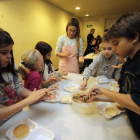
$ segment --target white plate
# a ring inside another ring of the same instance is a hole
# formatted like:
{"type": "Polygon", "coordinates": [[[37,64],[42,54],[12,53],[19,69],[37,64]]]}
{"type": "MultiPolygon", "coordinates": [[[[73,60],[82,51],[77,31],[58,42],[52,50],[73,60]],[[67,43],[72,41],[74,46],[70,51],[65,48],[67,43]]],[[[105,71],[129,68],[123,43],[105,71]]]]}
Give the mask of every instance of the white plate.
{"type": "Polygon", "coordinates": [[[44,128],[40,127],[38,127],[38,128],[34,130],[34,131],[30,136],[28,139],[29,140],[53,140],[55,136],[54,133],[44,128]]]}
{"type": "Polygon", "coordinates": [[[107,103],[99,104],[97,102],[97,108],[101,114],[105,116],[105,117],[109,119],[110,118],[112,118],[118,115],[122,112],[125,112],[121,110],[120,110],[116,107],[114,103],[106,102],[107,103]],[[118,111],[116,115],[112,116],[112,117],[107,115],[105,112],[105,109],[108,107],[114,107],[114,108],[118,110],[116,111],[118,111]]]}
{"type": "Polygon", "coordinates": [[[74,89],[78,88],[80,86],[72,83],[68,83],[64,85],[64,90],[70,92],[74,91],[73,90],[69,90],[66,88],[74,87],[74,89]]]}
{"type": "Polygon", "coordinates": [[[71,99],[70,94],[65,92],[61,92],[60,96],[59,94],[59,99],[58,99],[60,103],[65,103],[66,104],[71,103],[71,99]],[[60,101],[60,99],[63,95],[64,97],[66,94],[69,98],[69,102],[64,102],[60,101]]]}
{"type": "Polygon", "coordinates": [[[9,128],[7,132],[6,131],[6,135],[9,139],[14,140],[53,140],[55,136],[55,134],[53,132],[42,127],[40,127],[33,121],[27,118],[28,119],[25,119],[13,126],[14,127],[9,128]],[[30,132],[28,136],[23,139],[19,139],[15,137],[14,138],[13,131],[14,130],[16,126],[20,125],[21,124],[27,124],[30,128],[30,132]]]}
{"type": "Polygon", "coordinates": [[[108,89],[115,92],[119,92],[119,87],[108,86],[108,89]]]}
{"type": "Polygon", "coordinates": [[[21,139],[16,138],[13,134],[13,130],[16,129],[14,128],[21,124],[27,124],[29,127],[30,128],[30,132],[28,136],[23,139],[22,140],[24,140],[37,128],[37,124],[33,121],[29,119],[25,119],[23,120],[12,127],[8,129],[8,132],[7,130],[6,135],[9,139],[14,140],[21,140],[21,139]]]}

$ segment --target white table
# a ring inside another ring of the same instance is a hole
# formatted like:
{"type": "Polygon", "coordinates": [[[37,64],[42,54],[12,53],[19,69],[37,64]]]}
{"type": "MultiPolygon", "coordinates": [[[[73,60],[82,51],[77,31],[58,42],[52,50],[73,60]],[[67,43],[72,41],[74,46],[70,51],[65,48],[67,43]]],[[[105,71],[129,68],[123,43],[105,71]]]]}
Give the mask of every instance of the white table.
{"type": "MultiPolygon", "coordinates": [[[[93,114],[88,115],[84,115],[76,113],[71,104],[49,103],[42,101],[40,101],[28,107],[27,107],[22,111],[16,114],[3,125],[0,129],[0,140],[5,140],[9,139],[5,136],[6,131],[12,126],[16,124],[18,122],[23,119],[28,118],[43,126],[44,126],[55,133],[55,140],[136,140],[138,139],[133,131],[131,126],[125,113],[122,113],[116,117],[112,119],[106,119],[103,115],[99,114],[98,110],[95,110],[93,114]]],[[[83,79],[82,75],[69,73],[67,77],[69,77],[67,79],[59,81],[59,85],[60,89],[58,90],[63,90],[63,85],[69,82],[71,82],[80,85],[83,79]]],[[[88,87],[90,88],[93,84],[97,84],[94,77],[90,77],[88,87]]],[[[103,86],[107,87],[107,84],[103,86]]]]}

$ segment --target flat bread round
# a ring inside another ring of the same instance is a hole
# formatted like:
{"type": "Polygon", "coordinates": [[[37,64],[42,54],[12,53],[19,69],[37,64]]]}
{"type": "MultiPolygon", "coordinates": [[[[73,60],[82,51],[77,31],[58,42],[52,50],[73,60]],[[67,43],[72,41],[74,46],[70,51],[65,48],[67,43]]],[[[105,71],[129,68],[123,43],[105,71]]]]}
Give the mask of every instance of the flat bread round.
{"type": "Polygon", "coordinates": [[[116,107],[121,110],[124,111],[124,107],[118,103],[116,101],[115,103],[116,107]]]}
{"type": "Polygon", "coordinates": [[[65,96],[61,96],[60,101],[63,102],[69,102],[69,96],[67,95],[63,95],[65,96]]]}
{"type": "Polygon", "coordinates": [[[25,124],[20,124],[22,125],[18,125],[13,131],[13,135],[17,138],[22,139],[26,137],[27,135],[28,137],[28,135],[30,131],[30,130],[29,126],[25,124]]]}
{"type": "Polygon", "coordinates": [[[118,112],[117,109],[116,109],[113,107],[108,107],[105,109],[105,113],[109,116],[111,117],[117,115],[118,112]]]}
{"type": "Polygon", "coordinates": [[[112,83],[111,86],[115,87],[119,87],[119,84],[117,83],[112,83]]]}
{"type": "Polygon", "coordinates": [[[75,87],[66,87],[66,90],[70,90],[71,91],[75,90],[75,87]]]}

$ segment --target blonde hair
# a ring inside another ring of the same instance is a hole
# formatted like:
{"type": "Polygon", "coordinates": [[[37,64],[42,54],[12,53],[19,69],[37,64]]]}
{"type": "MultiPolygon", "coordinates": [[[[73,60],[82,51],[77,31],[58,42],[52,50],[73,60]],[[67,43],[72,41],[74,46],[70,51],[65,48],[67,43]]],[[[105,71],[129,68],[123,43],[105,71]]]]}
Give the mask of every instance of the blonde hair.
{"type": "Polygon", "coordinates": [[[29,50],[23,53],[21,57],[21,64],[18,68],[18,70],[23,80],[26,80],[28,73],[29,70],[34,70],[35,69],[35,65],[38,60],[38,57],[36,53],[38,51],[35,49],[31,49],[33,50],[29,50]]]}

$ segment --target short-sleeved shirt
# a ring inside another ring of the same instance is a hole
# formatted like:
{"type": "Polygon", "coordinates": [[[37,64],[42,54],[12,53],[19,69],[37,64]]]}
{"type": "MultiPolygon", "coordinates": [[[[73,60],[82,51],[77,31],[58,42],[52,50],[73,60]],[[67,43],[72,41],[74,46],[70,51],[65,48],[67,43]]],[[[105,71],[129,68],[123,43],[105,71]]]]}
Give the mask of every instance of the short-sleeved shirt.
{"type": "Polygon", "coordinates": [[[33,70],[34,71],[32,71],[28,74],[27,78],[24,82],[24,87],[30,90],[31,91],[33,91],[36,87],[36,90],[40,89],[42,84],[43,79],[42,74],[37,72],[33,70]]]}
{"type": "MultiPolygon", "coordinates": [[[[118,92],[125,94],[130,94],[131,97],[135,104],[137,104],[140,108],[140,50],[137,51],[137,52],[131,60],[128,56],[126,63],[125,63],[122,68],[120,80],[119,79],[120,91],[118,92]]],[[[140,139],[140,115],[126,108],[125,109],[127,114],[133,128],[135,132],[138,136],[140,139]]]]}
{"type": "MultiPolygon", "coordinates": [[[[71,39],[67,36],[65,35],[63,35],[59,37],[56,45],[55,54],[59,52],[61,52],[63,45],[68,46],[75,46],[76,44],[76,39],[75,38],[71,39]]],[[[82,38],[79,39],[80,45],[78,49],[78,54],[79,56],[83,55],[83,42],[82,38]]]]}

